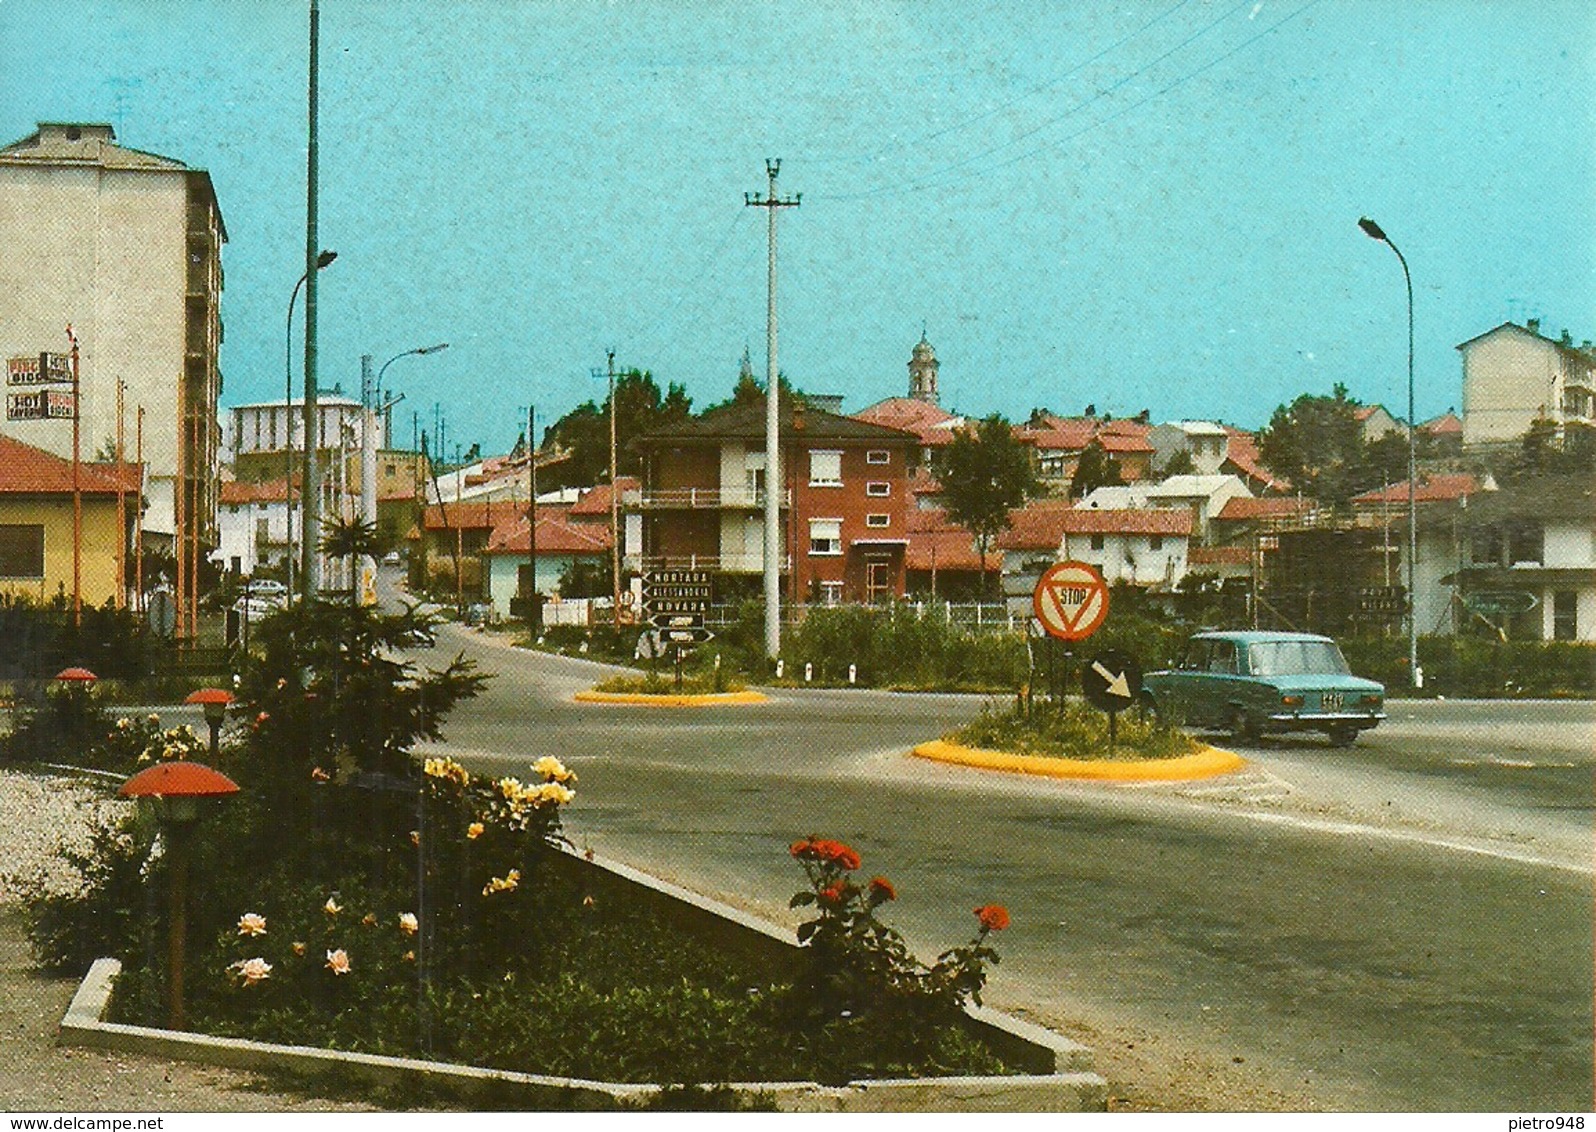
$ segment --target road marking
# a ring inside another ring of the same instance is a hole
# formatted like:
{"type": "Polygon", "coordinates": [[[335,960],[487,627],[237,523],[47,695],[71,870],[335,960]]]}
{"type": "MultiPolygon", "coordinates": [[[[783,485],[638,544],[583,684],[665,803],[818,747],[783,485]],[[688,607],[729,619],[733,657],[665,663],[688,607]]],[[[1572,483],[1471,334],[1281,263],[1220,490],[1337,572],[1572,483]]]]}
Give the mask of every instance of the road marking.
{"type": "Polygon", "coordinates": [[[1290,826],[1311,831],[1419,844],[1582,874],[1596,873],[1596,863],[1575,863],[1522,852],[1431,836],[1412,831],[1390,829],[1322,819],[1306,818],[1294,815],[1259,811],[1249,811],[1237,814],[1264,823],[1290,826]]]}

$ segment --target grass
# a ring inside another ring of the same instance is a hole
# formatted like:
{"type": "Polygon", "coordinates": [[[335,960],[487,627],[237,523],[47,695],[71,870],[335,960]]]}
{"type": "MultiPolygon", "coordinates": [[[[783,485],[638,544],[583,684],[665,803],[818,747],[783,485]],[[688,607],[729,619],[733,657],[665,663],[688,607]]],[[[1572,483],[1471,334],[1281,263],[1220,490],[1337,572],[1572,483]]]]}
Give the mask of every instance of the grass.
{"type": "Polygon", "coordinates": [[[671,695],[676,694],[700,695],[738,692],[747,688],[743,682],[734,678],[713,673],[685,674],[679,688],[670,672],[658,674],[648,673],[640,675],[619,675],[608,678],[595,685],[594,691],[610,693],[671,695]]]}
{"type": "Polygon", "coordinates": [[[1038,702],[1026,714],[1013,707],[1000,712],[985,708],[977,719],[943,736],[946,741],[963,746],[1034,756],[1082,760],[1107,759],[1125,761],[1170,759],[1196,753],[1203,747],[1181,731],[1161,725],[1132,711],[1118,714],[1115,741],[1110,747],[1108,714],[1074,701],[1058,705],[1038,702]]]}

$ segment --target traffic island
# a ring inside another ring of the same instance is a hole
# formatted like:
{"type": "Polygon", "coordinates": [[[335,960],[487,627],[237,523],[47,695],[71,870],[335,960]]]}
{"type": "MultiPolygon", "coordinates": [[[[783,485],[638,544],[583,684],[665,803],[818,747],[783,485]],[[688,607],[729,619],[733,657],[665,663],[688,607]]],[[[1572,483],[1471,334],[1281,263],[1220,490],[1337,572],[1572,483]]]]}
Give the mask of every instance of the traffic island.
{"type": "Polygon", "coordinates": [[[1231,752],[1207,746],[1194,753],[1171,758],[1147,759],[1075,759],[1022,754],[1006,751],[969,747],[942,740],[917,745],[911,752],[914,756],[934,761],[978,768],[1064,779],[1115,782],[1175,782],[1205,779],[1239,771],[1247,765],[1246,760],[1231,752]]]}
{"type": "Polygon", "coordinates": [[[715,693],[672,693],[616,692],[589,690],[575,693],[573,697],[574,702],[598,704],[661,707],[699,707],[723,705],[757,704],[767,702],[767,696],[752,690],[715,693]]]}

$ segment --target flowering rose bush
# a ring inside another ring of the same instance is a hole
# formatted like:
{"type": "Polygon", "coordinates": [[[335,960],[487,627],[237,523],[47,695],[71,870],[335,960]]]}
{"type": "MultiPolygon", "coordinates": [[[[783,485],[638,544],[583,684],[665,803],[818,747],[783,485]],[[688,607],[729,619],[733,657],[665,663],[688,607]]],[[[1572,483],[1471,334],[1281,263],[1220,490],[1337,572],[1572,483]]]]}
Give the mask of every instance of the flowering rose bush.
{"type": "Polygon", "coordinates": [[[976,909],[977,932],[969,943],[942,953],[930,967],[913,957],[900,934],[880,921],[877,910],[898,897],[897,889],[889,879],[878,875],[861,885],[850,875],[862,867],[861,855],[844,843],[810,836],[792,844],[788,852],[803,867],[809,887],[792,896],[790,907],[814,907],[816,916],[798,926],[798,939],[807,949],[808,965],[793,1006],[815,1020],[868,1013],[927,1018],[959,1011],[967,1000],[979,1004],[988,966],[998,963],[998,954],[986,941],[991,932],[1008,928],[1010,916],[1002,906],[990,904],[976,909]]]}

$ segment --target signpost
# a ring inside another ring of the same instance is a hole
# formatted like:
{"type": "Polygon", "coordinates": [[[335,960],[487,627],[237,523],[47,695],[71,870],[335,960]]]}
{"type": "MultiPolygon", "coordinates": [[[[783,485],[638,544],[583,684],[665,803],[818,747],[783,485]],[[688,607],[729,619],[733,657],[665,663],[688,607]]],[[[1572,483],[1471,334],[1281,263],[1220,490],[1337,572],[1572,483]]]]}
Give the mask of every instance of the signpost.
{"type": "Polygon", "coordinates": [[[679,690],[682,682],[681,664],[683,647],[714,638],[704,622],[713,598],[713,574],[707,570],[667,569],[644,573],[641,580],[643,614],[646,623],[654,626],[671,646],[674,654],[675,684],[679,690]]]}
{"type": "Polygon", "coordinates": [[[1131,657],[1113,650],[1108,650],[1096,656],[1082,672],[1082,689],[1086,700],[1109,715],[1109,741],[1111,749],[1116,742],[1117,713],[1134,705],[1140,693],[1142,676],[1139,664],[1131,657]]]}
{"type": "Polygon", "coordinates": [[[1051,638],[1066,642],[1063,670],[1054,659],[1051,681],[1056,699],[1062,703],[1068,668],[1074,656],[1068,644],[1089,637],[1101,627],[1109,610],[1109,592],[1106,582],[1093,566],[1079,561],[1064,561],[1048,567],[1040,577],[1033,592],[1033,608],[1037,624],[1051,638]]]}

